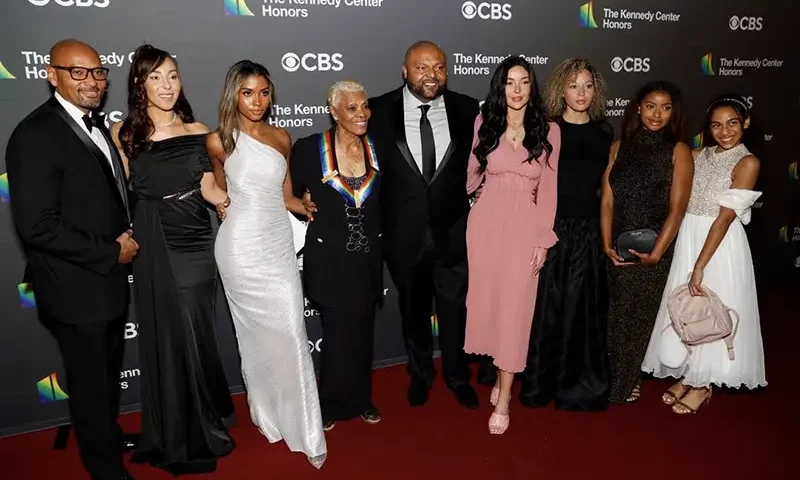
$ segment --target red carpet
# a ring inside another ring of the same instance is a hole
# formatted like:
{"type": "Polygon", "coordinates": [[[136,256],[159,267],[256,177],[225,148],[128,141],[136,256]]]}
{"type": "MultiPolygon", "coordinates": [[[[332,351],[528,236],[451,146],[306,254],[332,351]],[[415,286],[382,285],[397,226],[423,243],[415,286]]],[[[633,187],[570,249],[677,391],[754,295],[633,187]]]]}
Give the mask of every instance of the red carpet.
{"type": "MultiPolygon", "coordinates": [[[[605,413],[569,413],[548,408],[530,411],[513,398],[511,426],[504,436],[490,436],[487,429],[489,388],[479,387],[482,405],[478,411],[462,409],[438,377],[427,406],[413,410],[404,398],[408,380],[402,365],[376,371],[374,399],[385,419],[374,427],[357,420],[341,422],[327,436],[329,455],[327,463],[317,472],[300,453],[290,453],[282,443],[269,444],[250,423],[244,394],[235,396],[239,425],[231,431],[238,445],[231,455],[221,460],[217,472],[197,478],[234,479],[373,479],[377,480],[535,478],[574,479],[747,479],[768,480],[800,478],[798,463],[792,456],[798,454],[797,365],[798,314],[796,307],[777,301],[763,302],[762,319],[767,357],[768,387],[758,392],[716,390],[712,399],[696,416],[678,417],[660,402],[660,394],[671,382],[653,380],[644,382],[642,400],[637,404],[613,407],[605,413]]],[[[71,437],[67,450],[53,450],[54,429],[0,440],[0,478],[11,480],[43,479],[74,480],[87,478],[80,464],[75,441],[71,437]]],[[[165,480],[173,477],[147,466],[133,465],[129,470],[139,480],[165,480]]],[[[130,431],[138,430],[139,414],[123,415],[123,429],[130,431]]]]}

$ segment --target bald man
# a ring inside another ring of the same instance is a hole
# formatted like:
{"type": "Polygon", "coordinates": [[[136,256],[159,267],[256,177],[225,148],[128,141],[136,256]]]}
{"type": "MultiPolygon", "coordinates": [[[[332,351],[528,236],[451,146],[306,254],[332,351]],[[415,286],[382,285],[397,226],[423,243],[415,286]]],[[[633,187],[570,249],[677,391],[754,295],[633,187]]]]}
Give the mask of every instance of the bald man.
{"type": "Polygon", "coordinates": [[[100,105],[106,90],[108,69],[102,67],[98,54],[92,47],[76,40],[63,40],[51,49],[48,80],[54,91],[53,96],[30,114],[16,127],[8,143],[6,159],[13,217],[28,261],[24,279],[32,283],[40,319],[57,340],[63,360],[70,415],[84,465],[93,480],[130,479],[122,463],[123,435],[117,421],[120,397],[119,374],[122,366],[125,319],[129,296],[129,266],[139,247],[133,238],[122,164],[101,117],[94,112],[100,105]]]}
{"type": "MultiPolygon", "coordinates": [[[[466,223],[470,206],[466,188],[467,163],[471,149],[474,121],[479,111],[478,101],[473,98],[447,90],[447,64],[444,52],[431,41],[419,41],[408,48],[402,68],[405,85],[369,101],[372,115],[369,125],[370,134],[383,137],[391,147],[380,161],[382,176],[383,237],[386,262],[398,292],[411,383],[408,389],[408,401],[413,406],[425,405],[435,373],[433,362],[433,338],[430,317],[435,310],[438,319],[439,339],[445,383],[454,393],[459,403],[469,408],[478,408],[477,395],[469,383],[470,371],[463,348],[466,317],[465,297],[467,286],[466,255],[466,223]]],[[[492,384],[495,380],[489,377],[485,382],[492,384]]]]}

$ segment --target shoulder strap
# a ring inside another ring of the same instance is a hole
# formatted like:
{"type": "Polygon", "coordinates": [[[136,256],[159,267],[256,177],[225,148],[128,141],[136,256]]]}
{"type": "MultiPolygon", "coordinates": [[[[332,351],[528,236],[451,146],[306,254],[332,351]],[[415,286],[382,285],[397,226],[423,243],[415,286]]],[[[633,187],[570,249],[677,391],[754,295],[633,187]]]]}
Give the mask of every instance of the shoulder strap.
{"type": "Polygon", "coordinates": [[[731,334],[723,339],[727,347],[728,357],[732,362],[735,358],[734,347],[733,343],[737,332],[740,320],[738,314],[735,310],[727,308],[727,311],[731,314],[732,320],[735,316],[735,320],[731,334]]]}

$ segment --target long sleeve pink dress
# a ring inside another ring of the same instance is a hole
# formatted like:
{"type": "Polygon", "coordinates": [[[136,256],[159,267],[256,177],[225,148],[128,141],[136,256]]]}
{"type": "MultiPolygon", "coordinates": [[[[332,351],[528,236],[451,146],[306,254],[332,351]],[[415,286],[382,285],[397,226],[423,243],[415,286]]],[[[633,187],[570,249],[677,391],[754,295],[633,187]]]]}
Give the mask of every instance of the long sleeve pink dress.
{"type": "MultiPolygon", "coordinates": [[[[525,162],[528,152],[522,145],[516,149],[502,136],[496,149],[489,154],[486,171],[480,173],[478,160],[473,153],[468,160],[467,191],[471,194],[483,184],[481,195],[470,212],[467,229],[467,241],[469,277],[465,347],[467,353],[486,354],[492,356],[497,367],[508,372],[521,372],[525,366],[539,277],[533,275],[532,258],[535,247],[549,248],[558,241],[553,229],[556,210],[557,170],[560,147],[560,132],[557,124],[551,122],[548,139],[554,149],[545,163],[545,153],[531,163],[525,162]]],[[[479,115],[475,122],[473,148],[478,142],[477,134],[483,119],[479,115]]]]}

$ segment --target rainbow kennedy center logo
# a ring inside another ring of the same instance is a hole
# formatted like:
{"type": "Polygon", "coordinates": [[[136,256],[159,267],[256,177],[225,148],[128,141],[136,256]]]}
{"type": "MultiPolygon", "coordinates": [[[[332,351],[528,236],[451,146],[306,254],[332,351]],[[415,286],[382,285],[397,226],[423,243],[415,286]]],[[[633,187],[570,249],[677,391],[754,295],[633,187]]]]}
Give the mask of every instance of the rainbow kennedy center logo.
{"type": "Polygon", "coordinates": [[[5,173],[0,176],[0,202],[4,203],[8,203],[10,200],[10,196],[8,179],[8,175],[9,174],[5,173]]]}
{"type": "MultiPolygon", "coordinates": [[[[338,9],[342,7],[361,8],[380,8],[385,0],[246,0],[251,6],[261,2],[261,15],[265,17],[282,18],[309,18],[310,9],[317,8],[331,8],[338,9]]],[[[252,16],[256,15],[248,6],[245,0],[223,0],[225,16],[252,16]]]]}
{"type": "Polygon", "coordinates": [[[741,77],[748,71],[771,68],[775,69],[783,67],[784,61],[779,59],[757,58],[753,59],[749,59],[722,57],[718,58],[718,69],[714,70],[713,54],[709,52],[701,58],[701,70],[704,76],[722,76],[741,77]]]}
{"type": "Polygon", "coordinates": [[[790,237],[790,227],[787,225],[785,225],[779,229],[779,241],[787,243],[790,242],[800,242],[800,226],[794,227],[793,231],[790,237]]]}
{"type": "Polygon", "coordinates": [[[791,163],[790,162],[788,170],[790,179],[794,181],[800,180],[799,167],[799,165],[800,161],[795,161],[791,163]]]}
{"type": "Polygon", "coordinates": [[[56,373],[51,373],[49,376],[45,377],[36,383],[40,403],[50,403],[65,400],[69,398],[68,394],[61,388],[58,382],[56,373]]]}
{"type": "Polygon", "coordinates": [[[254,14],[247,5],[244,0],[224,0],[224,9],[225,15],[230,16],[254,16],[254,14]]]}
{"type": "Polygon", "coordinates": [[[7,69],[3,64],[1,60],[0,63],[0,80],[7,79],[16,79],[16,77],[9,71],[7,69]]]}
{"type": "MultiPolygon", "coordinates": [[[[649,11],[634,11],[627,9],[614,9],[606,7],[602,9],[602,28],[607,29],[612,29],[631,30],[634,26],[634,22],[679,22],[681,15],[673,12],[649,11]]],[[[583,28],[600,28],[594,17],[594,0],[584,4],[580,8],[580,23],[583,28]]]]}
{"type": "Polygon", "coordinates": [[[36,305],[34,293],[31,283],[20,283],[17,287],[18,292],[22,308],[34,308],[36,305]]]}
{"type": "Polygon", "coordinates": [[[435,338],[439,335],[439,331],[438,316],[435,314],[431,316],[431,322],[432,334],[435,338]]]}
{"type": "Polygon", "coordinates": [[[702,149],[704,145],[704,134],[705,133],[701,132],[699,133],[693,137],[692,142],[692,149],[697,150],[702,149]]]}

